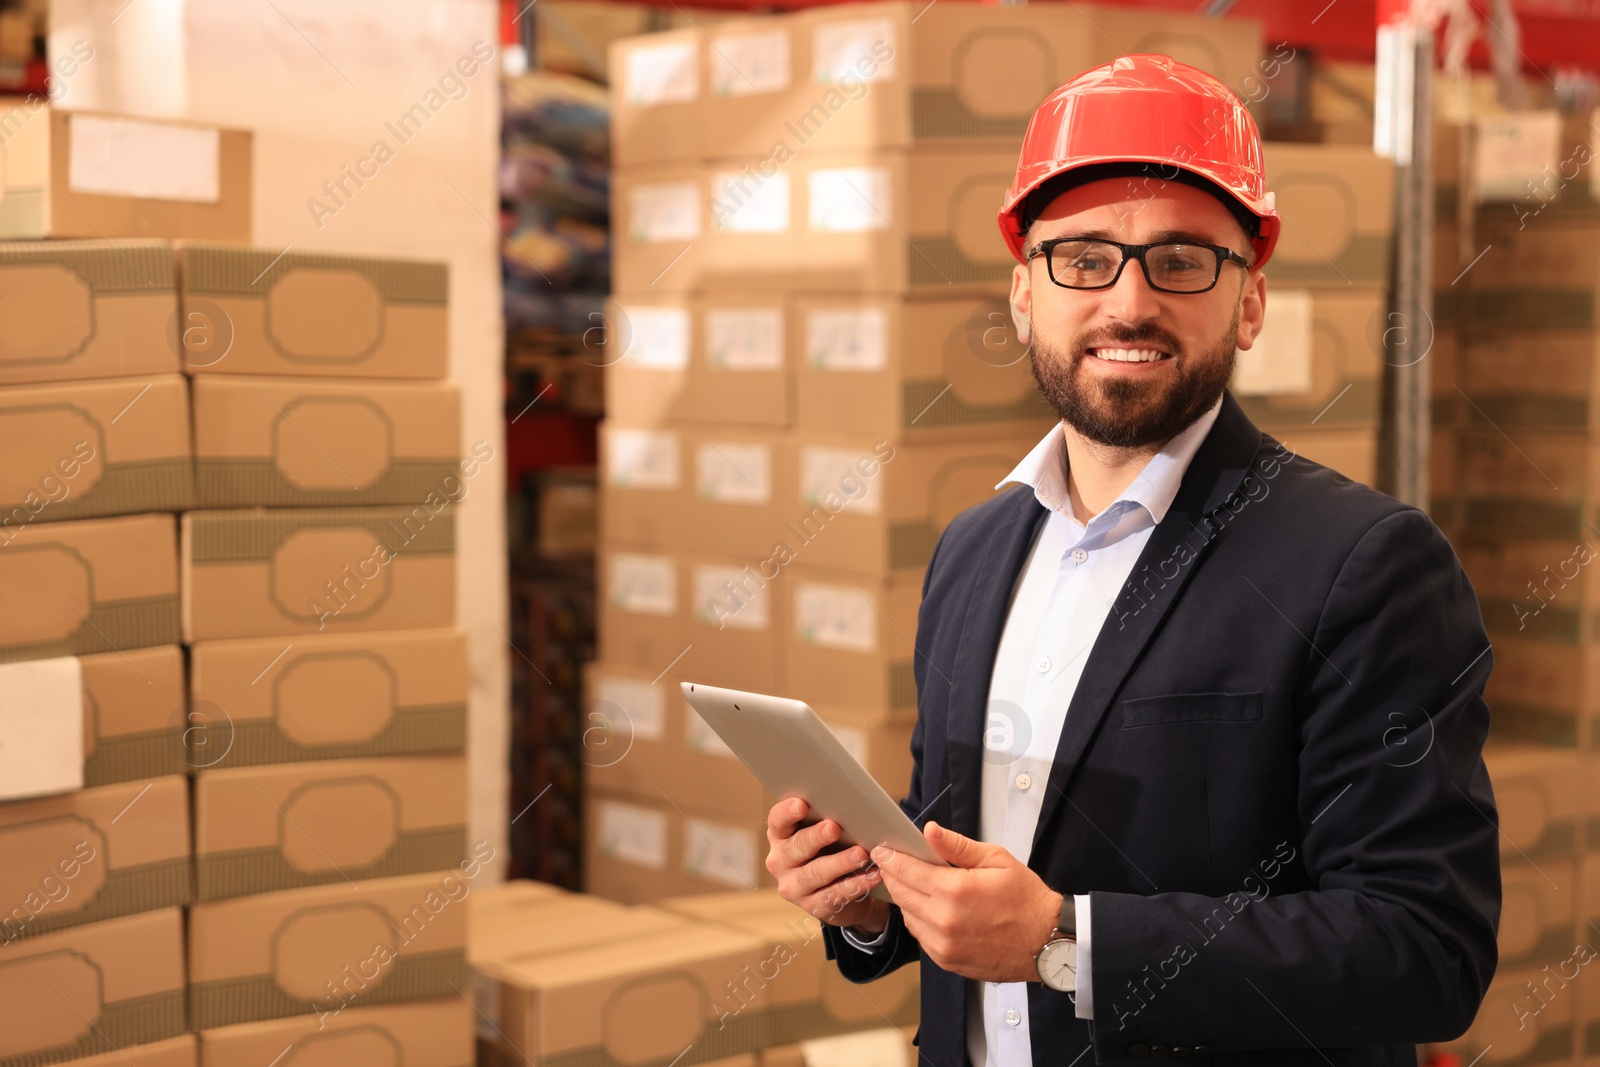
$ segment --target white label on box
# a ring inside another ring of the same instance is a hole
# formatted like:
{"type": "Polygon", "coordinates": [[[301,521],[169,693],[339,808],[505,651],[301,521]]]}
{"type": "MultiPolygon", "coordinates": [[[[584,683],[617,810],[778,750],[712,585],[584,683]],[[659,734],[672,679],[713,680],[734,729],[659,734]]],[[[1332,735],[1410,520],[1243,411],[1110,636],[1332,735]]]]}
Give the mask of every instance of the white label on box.
{"type": "Polygon", "coordinates": [[[472,993],[472,1001],[476,1009],[476,1036],[489,1041],[497,1040],[499,1027],[496,1021],[500,1019],[501,1005],[500,984],[498,979],[474,970],[468,970],[472,993]]]}
{"type": "Polygon", "coordinates": [[[680,481],[679,443],[677,434],[671,431],[614,428],[607,433],[607,479],[609,484],[622,488],[671,490],[678,488],[680,481]]]}
{"type": "Polygon", "coordinates": [[[702,442],[697,449],[697,484],[699,497],[716,502],[761,505],[771,501],[771,446],[760,443],[702,442]]]}
{"type": "Polygon", "coordinates": [[[147,199],[216,203],[220,200],[220,132],[214,128],[175,125],[89,115],[73,115],[69,122],[69,187],[75,192],[147,199]]]}
{"type": "Polygon", "coordinates": [[[781,370],[783,359],[783,310],[775,308],[710,308],[706,314],[706,342],[710,365],[736,371],[762,371],[781,370]]]}
{"type": "Polygon", "coordinates": [[[664,812],[613,801],[601,801],[598,806],[599,825],[597,830],[598,846],[602,853],[626,862],[654,869],[665,869],[667,860],[667,818],[664,812]]]}
{"type": "Polygon", "coordinates": [[[742,96],[787,90],[790,80],[790,42],[788,29],[779,28],[768,31],[719,35],[710,39],[710,91],[715,96],[742,96]]]}
{"type": "MultiPolygon", "coordinates": [[[[1526,184],[1531,181],[1540,187],[1554,175],[1558,175],[1565,155],[1560,141],[1561,119],[1557,111],[1535,111],[1507,114],[1478,120],[1476,134],[1476,190],[1479,201],[1517,200],[1534,196],[1526,184]]],[[[1534,209],[1542,206],[1542,199],[1533,198],[1529,206],[1534,209]]]]}
{"type": "Polygon", "coordinates": [[[733,751],[693,707],[686,702],[685,728],[685,743],[690,750],[702,754],[737,760],[737,756],[733,751]]]}
{"type": "Polygon", "coordinates": [[[83,788],[84,736],[85,724],[81,662],[71,656],[0,665],[0,800],[72,792],[83,788]]]}
{"type": "Polygon", "coordinates": [[[894,77],[895,29],[893,20],[888,18],[868,18],[822,23],[813,30],[813,80],[820,83],[835,83],[850,75],[862,81],[881,81],[894,77]]]}
{"type": "Polygon", "coordinates": [[[857,763],[865,767],[868,760],[868,743],[866,731],[858,727],[839,724],[826,723],[829,729],[841,743],[846,750],[857,763]]]}
{"type": "Polygon", "coordinates": [[[602,707],[593,709],[609,715],[614,707],[625,719],[620,723],[611,723],[611,729],[625,737],[654,741],[662,740],[665,733],[665,699],[663,690],[647,681],[611,676],[598,678],[595,688],[595,699],[602,707]]]}
{"type": "Polygon", "coordinates": [[[890,173],[887,167],[820,168],[809,175],[808,225],[813,230],[833,232],[861,232],[888,229],[891,216],[890,173]]]}
{"type": "Polygon", "coordinates": [[[633,186],[630,191],[629,206],[631,221],[630,236],[635,242],[654,243],[697,240],[700,235],[700,202],[696,182],[649,183],[633,186]]]}
{"type": "Polygon", "coordinates": [[[1313,359],[1313,299],[1311,291],[1302,289],[1276,290],[1272,296],[1272,309],[1251,349],[1238,352],[1231,388],[1236,395],[1279,395],[1308,393],[1314,386],[1313,359]]]}
{"type": "Polygon", "coordinates": [[[611,560],[611,601],[621,609],[633,613],[668,616],[676,613],[676,571],[671,557],[618,553],[611,560]]]}
{"type": "Polygon", "coordinates": [[[721,171],[712,173],[709,205],[713,222],[719,230],[741,233],[777,233],[785,231],[789,225],[789,177],[781,173],[765,176],[747,169],[743,171],[721,171]]]}
{"type": "Polygon", "coordinates": [[[744,569],[717,565],[700,565],[695,568],[693,579],[695,613],[697,618],[708,625],[753,631],[764,631],[769,627],[768,596],[760,578],[744,569]]]}
{"type": "Polygon", "coordinates": [[[689,313],[687,308],[653,307],[626,307],[621,309],[627,328],[627,349],[621,362],[633,367],[667,370],[686,370],[689,360],[689,313]]]}
{"type": "Polygon", "coordinates": [[[877,516],[882,512],[882,496],[878,478],[864,476],[857,464],[864,460],[877,461],[873,452],[818,446],[802,446],[800,458],[801,501],[809,505],[823,504],[830,493],[835,494],[846,503],[830,510],[850,510],[856,515],[877,516]]]}
{"type": "Polygon", "coordinates": [[[867,653],[875,652],[877,645],[876,607],[867,595],[849,586],[804,582],[797,584],[795,592],[795,622],[798,639],[805,643],[840,650],[867,653]]]}
{"type": "Polygon", "coordinates": [[[690,818],[684,828],[684,869],[690,875],[741,888],[755,888],[758,863],[758,847],[755,832],[744,828],[690,818]]]}
{"type": "Polygon", "coordinates": [[[857,308],[853,309],[814,309],[806,313],[805,329],[807,366],[820,370],[865,372],[882,371],[887,367],[888,343],[887,313],[881,308],[857,308]]]}
{"type": "Polygon", "coordinates": [[[699,44],[697,40],[685,40],[637,48],[628,53],[626,65],[626,97],[631,105],[641,107],[693,101],[698,95],[699,44]]]}

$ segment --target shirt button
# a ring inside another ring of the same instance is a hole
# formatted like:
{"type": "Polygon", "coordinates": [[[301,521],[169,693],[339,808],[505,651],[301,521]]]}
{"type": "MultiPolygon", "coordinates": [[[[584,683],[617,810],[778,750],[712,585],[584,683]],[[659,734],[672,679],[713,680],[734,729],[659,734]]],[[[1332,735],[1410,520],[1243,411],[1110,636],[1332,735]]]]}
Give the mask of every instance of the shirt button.
{"type": "Polygon", "coordinates": [[[1024,772],[1018,774],[1015,780],[1016,787],[1022,790],[1027,790],[1031,785],[1031,777],[1028,773],[1024,772]]]}
{"type": "Polygon", "coordinates": [[[1088,554],[1086,550],[1080,547],[1073,550],[1071,555],[1074,562],[1080,564],[1086,561],[1088,554]]]}
{"type": "Polygon", "coordinates": [[[1048,657],[1043,657],[1036,663],[1036,668],[1041,674],[1049,671],[1051,666],[1051,662],[1048,657]]]}
{"type": "Polygon", "coordinates": [[[1004,1018],[1006,1022],[1009,1026],[1016,1027],[1020,1025],[1021,1019],[1020,1013],[1016,1009],[1011,1009],[1006,1011],[1004,1018]]]}

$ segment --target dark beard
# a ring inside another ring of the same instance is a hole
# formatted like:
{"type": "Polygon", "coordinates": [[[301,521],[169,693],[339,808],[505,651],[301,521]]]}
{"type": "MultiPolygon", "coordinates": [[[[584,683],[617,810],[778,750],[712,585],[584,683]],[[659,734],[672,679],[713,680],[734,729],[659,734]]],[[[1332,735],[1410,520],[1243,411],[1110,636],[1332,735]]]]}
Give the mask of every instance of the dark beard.
{"type": "Polygon", "coordinates": [[[1194,357],[1185,357],[1175,337],[1150,322],[1138,328],[1113,328],[1075,337],[1069,355],[1048,344],[1034,331],[1030,362],[1035,383],[1056,414],[1083,437],[1109,447],[1128,449],[1163,444],[1187,428],[1216,403],[1231,378],[1236,360],[1235,343],[1240,313],[1237,307],[1226,334],[1211,350],[1194,357]],[[1090,385],[1080,380],[1079,369],[1090,347],[1149,347],[1172,353],[1173,373],[1165,384],[1135,380],[1112,380],[1090,385]]]}

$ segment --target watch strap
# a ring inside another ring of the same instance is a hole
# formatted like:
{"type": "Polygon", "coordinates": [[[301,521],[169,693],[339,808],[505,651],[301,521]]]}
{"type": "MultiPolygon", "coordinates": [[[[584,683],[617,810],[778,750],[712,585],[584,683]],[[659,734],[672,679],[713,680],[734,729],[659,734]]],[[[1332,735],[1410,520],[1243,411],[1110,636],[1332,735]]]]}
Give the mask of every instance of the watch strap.
{"type": "Polygon", "coordinates": [[[1057,929],[1059,933],[1073,940],[1077,940],[1075,895],[1064,893],[1058,921],[1057,929]]]}

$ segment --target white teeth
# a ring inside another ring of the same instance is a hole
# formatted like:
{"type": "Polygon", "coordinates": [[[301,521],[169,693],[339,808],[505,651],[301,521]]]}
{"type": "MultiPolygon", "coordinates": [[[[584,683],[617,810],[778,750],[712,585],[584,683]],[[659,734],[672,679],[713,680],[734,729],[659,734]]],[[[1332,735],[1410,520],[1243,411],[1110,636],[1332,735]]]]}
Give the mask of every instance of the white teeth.
{"type": "Polygon", "coordinates": [[[1122,349],[1102,348],[1093,351],[1097,358],[1113,361],[1126,362],[1152,362],[1160,359],[1162,354],[1156,350],[1122,349]]]}

